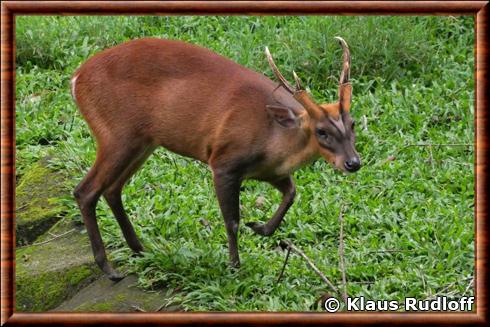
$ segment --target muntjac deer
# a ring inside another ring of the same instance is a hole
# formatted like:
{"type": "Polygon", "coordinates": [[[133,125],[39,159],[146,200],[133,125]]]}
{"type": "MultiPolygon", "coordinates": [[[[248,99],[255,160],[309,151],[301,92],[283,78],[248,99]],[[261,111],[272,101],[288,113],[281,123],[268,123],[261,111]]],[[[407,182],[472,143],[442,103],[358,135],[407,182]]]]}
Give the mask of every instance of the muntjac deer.
{"type": "Polygon", "coordinates": [[[237,242],[237,234],[240,220],[239,203],[240,185],[245,178],[268,182],[283,194],[282,202],[273,216],[267,223],[250,222],[246,224],[258,234],[268,236],[277,229],[295,198],[295,188],[291,174],[303,164],[322,156],[335,167],[352,173],[360,168],[360,160],[355,148],[354,123],[349,113],[352,88],[349,82],[350,54],[346,42],[337,36],[343,49],[343,67],[340,79],[338,102],[331,104],[317,104],[309,95],[294,72],[295,86],[290,85],[277,68],[267,48],[266,56],[279,84],[262,75],[204,48],[179,41],[145,38],[124,43],[93,56],[76,71],[71,81],[72,96],[92,131],[97,143],[97,153],[94,165],[74,191],[90,240],[96,263],[113,281],[123,278],[108,262],[96,219],[96,205],[101,195],[105,198],[116,218],[130,248],[137,254],[144,250],[123,208],[121,193],[123,186],[154,150],[158,146],[208,164],[212,170],[215,190],[224,219],[228,240],[231,266],[238,267],[240,263],[237,242]]]}

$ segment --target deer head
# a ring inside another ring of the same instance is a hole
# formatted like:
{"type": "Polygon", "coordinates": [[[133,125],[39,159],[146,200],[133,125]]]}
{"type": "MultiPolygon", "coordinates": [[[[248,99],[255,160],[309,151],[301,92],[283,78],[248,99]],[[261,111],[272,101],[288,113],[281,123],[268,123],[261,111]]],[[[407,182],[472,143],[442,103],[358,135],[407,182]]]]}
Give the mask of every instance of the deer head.
{"type": "Polygon", "coordinates": [[[316,140],[319,154],[323,157],[335,167],[343,171],[352,172],[358,171],[361,165],[359,156],[355,148],[355,141],[354,122],[350,115],[350,109],[352,93],[352,86],[349,81],[350,71],[350,52],[347,43],[340,37],[336,37],[343,49],[343,67],[339,82],[339,101],[334,103],[317,104],[303,87],[298,75],[293,71],[295,86],[293,86],[286,80],[277,67],[267,47],[265,50],[269,64],[280,83],[302,106],[307,111],[307,119],[303,120],[305,126],[302,127],[309,129],[311,134],[316,140]]]}

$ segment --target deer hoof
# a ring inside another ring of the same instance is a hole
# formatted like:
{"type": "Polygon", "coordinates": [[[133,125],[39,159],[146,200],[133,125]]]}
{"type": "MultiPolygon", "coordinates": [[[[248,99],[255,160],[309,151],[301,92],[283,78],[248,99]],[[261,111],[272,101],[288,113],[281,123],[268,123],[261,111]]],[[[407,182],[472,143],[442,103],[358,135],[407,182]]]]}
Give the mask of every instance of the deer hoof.
{"type": "Polygon", "coordinates": [[[143,257],[143,252],[141,251],[137,251],[139,252],[134,252],[129,255],[133,258],[139,258],[143,257]]]}
{"type": "Polygon", "coordinates": [[[230,261],[230,266],[233,271],[238,270],[240,267],[240,261],[232,260],[234,261],[230,261]]]}
{"type": "Polygon", "coordinates": [[[125,278],[125,275],[118,273],[120,272],[115,271],[107,275],[110,280],[114,282],[118,282],[125,278]]]}
{"type": "Polygon", "coordinates": [[[248,222],[250,223],[246,223],[246,226],[252,229],[255,233],[263,236],[267,236],[268,234],[266,230],[265,229],[265,225],[257,222],[248,222]]]}

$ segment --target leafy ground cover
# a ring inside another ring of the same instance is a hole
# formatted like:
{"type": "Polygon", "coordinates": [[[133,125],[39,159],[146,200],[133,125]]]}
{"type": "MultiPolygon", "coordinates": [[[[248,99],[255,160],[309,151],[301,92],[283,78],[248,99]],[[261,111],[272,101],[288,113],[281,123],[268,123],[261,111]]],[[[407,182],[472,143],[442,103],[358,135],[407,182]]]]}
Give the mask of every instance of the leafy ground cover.
{"type": "MultiPolygon", "coordinates": [[[[123,201],[147,250],[142,258],[133,258],[107,205],[101,201],[98,207],[99,224],[112,259],[126,271],[138,273],[140,285],[150,289],[164,286],[175,291],[172,300],[188,310],[240,310],[297,311],[320,310],[314,303],[329,289],[298,256],[292,254],[281,282],[276,282],[284,260],[284,253],[276,248],[280,240],[289,239],[309,256],[329,279],[340,285],[338,211],[344,206],[344,251],[348,294],[375,300],[402,300],[407,296],[424,299],[439,295],[460,296],[474,294],[471,284],[474,273],[474,124],[474,94],[473,17],[68,17],[21,17],[16,21],[16,109],[17,175],[22,176],[27,167],[49,154],[52,158],[50,164],[72,176],[67,187],[74,188],[95,159],[95,144],[85,123],[71,99],[68,82],[76,68],[92,54],[123,41],[146,36],[180,39],[207,47],[241,64],[271,76],[262,50],[267,44],[284,72],[295,69],[318,101],[333,101],[336,97],[336,85],[341,63],[341,49],[332,37],[339,35],[348,41],[352,53],[354,96],[352,113],[358,124],[357,147],[365,165],[357,174],[347,175],[336,172],[321,160],[294,173],[299,195],[279,230],[270,238],[259,237],[245,227],[243,222],[269,219],[281,200],[279,194],[266,184],[245,182],[241,196],[242,218],[239,240],[242,267],[237,271],[228,270],[226,233],[214,194],[211,176],[206,166],[161,149],[155,152],[124,189],[123,201]],[[461,146],[443,146],[439,144],[465,144],[461,146]]],[[[69,217],[81,219],[74,199],[66,198],[69,217]]]]}

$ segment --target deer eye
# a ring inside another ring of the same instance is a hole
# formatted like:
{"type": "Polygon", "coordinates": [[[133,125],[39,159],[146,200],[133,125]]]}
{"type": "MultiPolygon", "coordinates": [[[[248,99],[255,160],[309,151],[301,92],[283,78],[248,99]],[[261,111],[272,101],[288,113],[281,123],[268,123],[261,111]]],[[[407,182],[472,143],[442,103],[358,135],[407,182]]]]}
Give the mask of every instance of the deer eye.
{"type": "Polygon", "coordinates": [[[317,128],[316,131],[317,136],[322,139],[325,140],[328,138],[328,135],[325,130],[317,128]]]}

